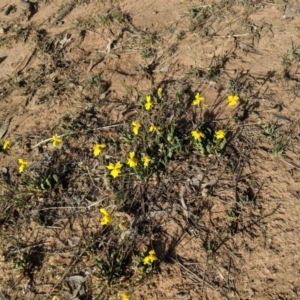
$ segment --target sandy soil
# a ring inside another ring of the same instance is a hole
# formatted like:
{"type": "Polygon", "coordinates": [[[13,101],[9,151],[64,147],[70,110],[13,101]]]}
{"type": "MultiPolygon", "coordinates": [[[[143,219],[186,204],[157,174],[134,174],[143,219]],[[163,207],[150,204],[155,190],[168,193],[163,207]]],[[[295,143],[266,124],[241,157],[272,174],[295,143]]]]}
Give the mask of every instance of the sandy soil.
{"type": "MultiPolygon", "coordinates": [[[[180,185],[170,179],[168,187],[158,193],[162,208],[172,204],[172,214],[155,217],[155,222],[161,229],[153,244],[161,261],[160,268],[140,284],[131,286],[130,279],[122,283],[130,288],[131,299],[300,299],[300,293],[300,221],[299,193],[300,189],[299,137],[300,65],[300,16],[297,1],[205,1],[165,0],[73,1],[46,0],[34,3],[31,12],[17,0],[0,0],[0,124],[11,118],[5,137],[14,144],[9,155],[0,152],[0,167],[10,171],[18,179],[17,158],[25,156],[32,161],[39,161],[50,146],[45,142],[44,154],[33,146],[59,132],[63,133],[63,126],[68,118],[75,119],[92,106],[103,105],[97,111],[102,126],[123,122],[133,116],[132,104],[137,100],[140,91],[145,94],[163,85],[170,94],[180,90],[200,91],[218,123],[232,112],[225,102],[229,90],[236,87],[242,100],[239,112],[239,129],[232,139],[230,153],[219,160],[208,159],[203,162],[206,182],[214,182],[214,192],[203,191],[196,195],[194,190],[187,187],[185,199],[192,215],[187,219],[180,203],[180,185]],[[272,153],[278,141],[284,141],[284,151],[277,156],[272,153]],[[4,15],[8,5],[13,5],[10,14],[4,15]],[[269,129],[275,129],[274,134],[263,134],[269,129]]],[[[118,292],[106,292],[94,271],[93,263],[79,251],[74,261],[74,250],[67,241],[73,236],[82,236],[99,225],[98,212],[89,211],[89,218],[74,219],[73,225],[67,220],[42,227],[16,208],[14,217],[7,219],[1,213],[1,260],[0,299],[50,299],[55,295],[62,298],[66,284],[60,285],[67,276],[76,275],[75,266],[84,271],[91,270],[90,285],[92,291],[89,297],[75,299],[119,299],[118,292]],[[39,265],[30,276],[17,267],[13,254],[28,251],[12,248],[14,238],[28,245],[44,244],[33,255],[39,258],[39,265]]],[[[185,174],[184,181],[193,178],[202,171],[182,162],[182,171],[170,165],[167,172],[174,174],[185,174]]],[[[76,141],[77,145],[92,144],[83,136],[76,141]]],[[[87,180],[81,178],[80,186],[89,185],[87,180]]],[[[148,249],[141,245],[141,252],[148,249]]]]}

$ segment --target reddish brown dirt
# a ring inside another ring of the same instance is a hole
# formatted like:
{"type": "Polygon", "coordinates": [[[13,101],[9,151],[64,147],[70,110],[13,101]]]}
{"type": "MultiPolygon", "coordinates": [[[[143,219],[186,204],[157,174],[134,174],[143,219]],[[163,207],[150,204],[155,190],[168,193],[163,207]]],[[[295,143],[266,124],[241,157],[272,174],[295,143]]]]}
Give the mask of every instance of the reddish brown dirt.
{"type": "MultiPolygon", "coordinates": [[[[173,206],[170,215],[158,217],[157,221],[164,233],[154,245],[161,261],[160,269],[139,284],[125,283],[131,294],[131,299],[251,299],[255,300],[300,299],[299,255],[300,209],[299,202],[300,180],[299,146],[300,56],[300,16],[284,18],[286,6],[292,7],[298,3],[291,1],[215,1],[219,4],[202,1],[163,0],[147,1],[133,0],[107,1],[76,1],[75,8],[62,18],[63,23],[54,23],[66,1],[38,1],[38,9],[29,20],[18,0],[1,0],[0,9],[12,4],[17,9],[6,16],[4,10],[0,11],[0,125],[8,118],[12,119],[5,137],[14,144],[9,155],[0,152],[0,168],[6,168],[17,174],[17,158],[24,157],[36,162],[41,155],[37,150],[29,151],[30,147],[62,130],[61,125],[65,116],[77,116],[89,106],[108,99],[106,112],[114,123],[122,122],[135,112],[130,108],[139,95],[171,82],[169,93],[173,93],[189,84],[193,91],[201,91],[208,109],[213,111],[216,119],[221,120],[234,112],[226,104],[226,97],[234,80],[240,84],[240,97],[248,106],[250,113],[243,119],[242,138],[237,137],[232,143],[239,153],[232,162],[235,170],[231,174],[227,164],[216,161],[207,171],[207,181],[215,181],[215,193],[204,194],[198,199],[190,195],[186,200],[189,205],[194,205],[195,198],[200,201],[201,213],[193,217],[194,222],[198,221],[197,226],[187,221],[179,197],[180,186],[174,186],[174,193],[169,195],[173,206]],[[264,137],[260,128],[279,125],[279,139],[283,137],[286,144],[283,154],[276,156],[272,154],[274,140],[264,137]],[[87,79],[101,73],[101,79],[109,84],[109,96],[105,95],[106,89],[96,92],[88,86],[87,79]],[[188,10],[196,8],[209,11],[210,15],[195,25],[188,10]],[[115,19],[100,23],[99,17],[117,11],[129,19],[119,22],[115,19]],[[253,195],[253,201],[234,210],[237,195],[253,195]],[[162,52],[150,74],[146,71],[154,56],[162,52]],[[142,57],[141,52],[149,48],[154,53],[148,58],[142,57]],[[218,75],[210,74],[219,64],[218,75]],[[39,42],[39,34],[47,37],[39,42]]],[[[33,243],[41,240],[45,247],[40,267],[31,282],[12,262],[1,256],[0,299],[50,299],[56,293],[55,286],[73,265],[73,249],[65,250],[67,242],[73,234],[81,237],[99,226],[99,210],[89,212],[91,219],[76,219],[71,227],[67,220],[49,227],[38,226],[32,219],[24,226],[25,230],[14,228],[15,239],[33,243]],[[63,228],[58,238],[54,227],[63,228]],[[35,285],[34,291],[27,286],[29,282],[35,285]],[[63,249],[60,254],[50,249],[63,249]]],[[[94,300],[103,288],[98,278],[92,274],[91,279],[94,300]]],[[[1,244],[10,239],[11,233],[3,227],[1,231],[1,244]]],[[[193,179],[200,171],[189,166],[182,166],[192,174],[184,180],[193,179]]],[[[88,256],[77,259],[88,268],[94,268],[88,256]]],[[[77,141],[78,145],[93,144],[84,138],[77,141]]],[[[117,294],[113,293],[102,299],[117,299],[117,294]]],[[[103,199],[111,192],[103,188],[103,199]]],[[[147,251],[146,245],[141,245],[141,251],[147,251]]],[[[51,152],[51,147],[46,144],[47,151],[51,152]]]]}

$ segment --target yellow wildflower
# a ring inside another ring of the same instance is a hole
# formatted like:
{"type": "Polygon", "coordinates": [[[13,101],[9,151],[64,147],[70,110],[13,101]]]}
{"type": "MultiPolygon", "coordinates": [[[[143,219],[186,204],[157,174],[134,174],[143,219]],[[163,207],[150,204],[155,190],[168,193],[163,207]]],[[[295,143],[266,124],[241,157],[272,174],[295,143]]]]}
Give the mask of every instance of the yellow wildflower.
{"type": "Polygon", "coordinates": [[[4,140],[4,142],[2,148],[4,150],[8,149],[10,144],[10,141],[8,140],[4,140]]]}
{"type": "Polygon", "coordinates": [[[205,134],[202,132],[197,130],[193,130],[191,133],[191,134],[195,141],[196,140],[200,140],[201,138],[205,138],[205,134]]]}
{"type": "Polygon", "coordinates": [[[225,136],[225,131],[223,130],[218,130],[215,134],[216,139],[223,139],[225,136]]]}
{"type": "Polygon", "coordinates": [[[228,98],[228,104],[229,106],[233,106],[236,105],[239,99],[240,98],[236,95],[229,95],[228,98]]]}
{"type": "Polygon", "coordinates": [[[25,170],[26,166],[28,163],[29,162],[23,159],[24,158],[19,158],[18,161],[19,165],[20,163],[19,169],[19,173],[21,173],[25,170]]]}
{"type": "Polygon", "coordinates": [[[101,208],[100,211],[103,215],[103,216],[100,223],[102,224],[100,225],[106,225],[112,222],[113,219],[111,214],[104,208],[101,208]]]}
{"type": "Polygon", "coordinates": [[[118,162],[114,165],[113,163],[109,163],[109,166],[108,164],[107,169],[111,170],[111,172],[110,173],[113,178],[114,178],[118,177],[121,172],[122,165],[121,162],[118,162]]]}
{"type": "Polygon", "coordinates": [[[128,293],[125,292],[121,294],[121,296],[122,300],[129,300],[129,296],[128,293]]]}
{"type": "Polygon", "coordinates": [[[158,126],[153,125],[155,124],[151,124],[151,126],[149,128],[149,132],[154,132],[152,131],[158,132],[160,129],[160,127],[158,126]]]}
{"type": "Polygon", "coordinates": [[[138,135],[139,130],[141,126],[141,124],[137,121],[133,121],[132,124],[133,127],[132,130],[135,135],[138,135]]]}
{"type": "Polygon", "coordinates": [[[152,100],[150,95],[149,95],[147,96],[146,97],[146,101],[145,105],[144,105],[146,110],[150,110],[152,106],[153,105],[152,100]]]}
{"type": "Polygon", "coordinates": [[[128,157],[127,163],[131,168],[134,167],[136,167],[138,163],[137,159],[135,158],[135,154],[134,152],[130,152],[129,155],[129,159],[128,157]]]}
{"type": "Polygon", "coordinates": [[[93,147],[93,153],[95,157],[100,155],[102,153],[102,149],[103,149],[107,146],[104,144],[95,144],[93,147]]]}
{"type": "Polygon", "coordinates": [[[194,99],[192,104],[195,106],[197,105],[198,107],[199,105],[204,99],[204,97],[202,97],[198,92],[195,96],[195,99],[194,99]]]}
{"type": "Polygon", "coordinates": [[[53,146],[53,147],[57,147],[62,141],[62,139],[56,134],[52,136],[53,144],[52,142],[53,146]]]}
{"type": "Polygon", "coordinates": [[[154,250],[150,250],[149,253],[150,254],[143,259],[143,263],[146,265],[147,264],[149,265],[150,264],[157,260],[157,258],[156,254],[154,250]]]}
{"type": "Polygon", "coordinates": [[[162,98],[162,96],[163,90],[160,86],[157,91],[157,94],[160,99],[162,98]]]}
{"type": "Polygon", "coordinates": [[[53,295],[52,300],[60,300],[60,298],[56,296],[54,296],[53,295]]]}
{"type": "Polygon", "coordinates": [[[147,168],[151,160],[151,158],[146,154],[142,157],[143,165],[144,163],[144,168],[147,168]]]}

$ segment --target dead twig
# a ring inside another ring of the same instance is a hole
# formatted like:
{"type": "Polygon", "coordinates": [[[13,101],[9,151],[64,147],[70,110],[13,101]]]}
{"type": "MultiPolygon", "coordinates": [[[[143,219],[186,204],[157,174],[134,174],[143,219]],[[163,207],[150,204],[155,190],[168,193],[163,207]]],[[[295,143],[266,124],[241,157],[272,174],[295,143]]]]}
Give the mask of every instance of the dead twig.
{"type": "MultiPolygon", "coordinates": [[[[53,140],[53,138],[49,138],[44,140],[43,140],[38,143],[30,148],[32,148],[32,149],[37,147],[45,143],[49,142],[53,140]]],[[[94,130],[105,129],[116,127],[122,125],[120,122],[119,124],[117,124],[109,125],[97,128],[94,130]]],[[[78,134],[78,132],[70,132],[72,133],[61,134],[63,135],[58,135],[59,138],[61,138],[65,136],[76,134],[78,134]]]]}
{"type": "Polygon", "coordinates": [[[291,166],[292,166],[297,169],[300,170],[300,166],[294,163],[289,161],[282,157],[282,161],[283,161],[291,166]]]}
{"type": "Polygon", "coordinates": [[[215,289],[212,284],[211,284],[208,282],[203,278],[202,278],[191,271],[182,264],[179,261],[172,258],[171,258],[175,263],[176,261],[178,265],[184,269],[189,273],[193,275],[199,282],[200,283],[204,282],[207,286],[214,290],[215,290],[215,289]]]}

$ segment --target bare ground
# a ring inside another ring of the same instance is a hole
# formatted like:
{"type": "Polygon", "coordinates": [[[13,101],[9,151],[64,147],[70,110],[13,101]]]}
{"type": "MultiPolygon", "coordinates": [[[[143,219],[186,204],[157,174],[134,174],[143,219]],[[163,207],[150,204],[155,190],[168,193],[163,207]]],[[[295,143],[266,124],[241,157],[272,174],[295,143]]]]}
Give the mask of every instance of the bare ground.
{"type": "Polygon", "coordinates": [[[0,125],[10,120],[8,129],[3,138],[11,141],[11,150],[0,152],[1,182],[1,260],[0,299],[52,299],[55,295],[61,299],[120,299],[120,292],[127,291],[132,299],[300,299],[299,258],[299,158],[300,26],[299,3],[295,1],[181,1],[177,0],[133,1],[36,1],[29,8],[18,0],[0,2],[0,125]],[[204,96],[206,113],[202,119],[212,130],[224,125],[228,130],[227,146],[220,155],[175,154],[165,168],[146,181],[139,181],[129,176],[119,181],[111,181],[104,172],[109,158],[123,154],[124,160],[131,147],[124,142],[132,120],[140,117],[148,125],[160,114],[162,127],[176,120],[183,136],[187,136],[198,118],[199,111],[189,105],[197,91],[204,96]],[[149,117],[140,114],[139,106],[143,95],[155,94],[158,87],[163,87],[165,96],[161,111],[155,111],[149,117]],[[114,228],[103,228],[100,223],[99,207],[108,207],[128,230],[120,233],[114,228]],[[145,270],[140,263],[141,258],[152,247],[160,260],[151,270],[145,270]],[[104,140],[109,147],[103,160],[93,158],[91,149],[96,140],[104,140]],[[239,106],[233,109],[226,106],[226,96],[234,92],[240,96],[239,106]],[[62,148],[53,150],[50,138],[56,133],[65,136],[62,148]],[[29,160],[28,174],[18,174],[18,160],[21,156],[29,160]],[[53,174],[59,175],[59,183],[53,182],[53,174]],[[13,6],[6,16],[8,5],[13,6]]]}

